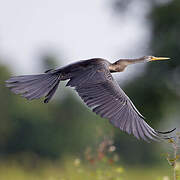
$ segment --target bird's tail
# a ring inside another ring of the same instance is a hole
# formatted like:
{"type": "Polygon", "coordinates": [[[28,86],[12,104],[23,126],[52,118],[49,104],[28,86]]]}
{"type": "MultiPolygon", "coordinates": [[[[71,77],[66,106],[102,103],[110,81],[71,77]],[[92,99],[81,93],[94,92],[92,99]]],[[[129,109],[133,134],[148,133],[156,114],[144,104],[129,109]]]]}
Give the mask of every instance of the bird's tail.
{"type": "Polygon", "coordinates": [[[21,94],[22,97],[24,97],[29,100],[37,99],[43,97],[45,97],[44,103],[48,103],[49,101],[52,97],[57,89],[60,82],[60,74],[54,73],[50,71],[48,71],[43,74],[34,75],[30,75],[16,76],[12,77],[6,81],[6,87],[9,87],[13,93],[14,92],[16,94],[21,94]]]}

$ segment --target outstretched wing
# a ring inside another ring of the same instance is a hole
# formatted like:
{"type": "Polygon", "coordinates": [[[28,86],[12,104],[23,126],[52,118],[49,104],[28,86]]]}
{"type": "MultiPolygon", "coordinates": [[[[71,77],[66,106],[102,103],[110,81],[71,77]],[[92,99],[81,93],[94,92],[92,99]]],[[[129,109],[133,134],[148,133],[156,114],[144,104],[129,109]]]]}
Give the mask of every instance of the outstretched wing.
{"type": "Polygon", "coordinates": [[[123,91],[118,84],[113,78],[106,65],[101,65],[96,67],[90,68],[75,74],[76,75],[72,76],[67,84],[67,86],[75,87],[75,89],[88,107],[92,108],[93,112],[94,112],[104,118],[106,118],[116,127],[120,128],[121,130],[133,135],[139,139],[143,139],[146,141],[150,140],[155,140],[159,138],[159,134],[144,121],[144,118],[135,107],[127,95],[123,91]]]}

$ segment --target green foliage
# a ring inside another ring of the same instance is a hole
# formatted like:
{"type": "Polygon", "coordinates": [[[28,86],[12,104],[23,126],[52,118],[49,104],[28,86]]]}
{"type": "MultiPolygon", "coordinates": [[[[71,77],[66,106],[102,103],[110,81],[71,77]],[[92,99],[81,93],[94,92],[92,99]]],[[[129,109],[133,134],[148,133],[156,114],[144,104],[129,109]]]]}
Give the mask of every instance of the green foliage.
{"type": "Polygon", "coordinates": [[[103,162],[97,165],[86,163],[88,162],[83,162],[79,159],[71,157],[69,157],[63,160],[54,162],[50,161],[33,161],[33,166],[28,166],[27,161],[22,165],[16,160],[12,161],[0,162],[0,179],[11,180],[51,180],[85,180],[83,179],[90,180],[129,180],[145,180],[143,179],[150,180],[170,180],[170,170],[166,167],[160,167],[156,166],[151,168],[139,167],[133,168],[127,167],[120,165],[114,165],[103,162]]]}
{"type": "Polygon", "coordinates": [[[180,151],[179,153],[180,147],[180,133],[176,133],[176,136],[172,138],[169,139],[168,142],[171,146],[173,150],[173,152],[169,153],[169,152],[165,154],[167,160],[169,164],[173,169],[173,179],[176,180],[180,177],[180,164],[178,160],[180,159],[180,153],[179,155],[180,151]]]}
{"type": "Polygon", "coordinates": [[[64,156],[64,158],[56,161],[46,160],[39,159],[35,154],[29,154],[25,153],[20,155],[11,157],[9,160],[4,161],[0,161],[0,179],[7,179],[5,180],[14,179],[19,179],[17,180],[25,179],[52,180],[50,179],[57,180],[85,180],[83,179],[90,180],[126,180],[145,180],[143,179],[152,180],[152,179],[159,180],[169,180],[169,175],[170,173],[167,167],[156,167],[146,168],[142,166],[132,168],[119,162],[119,159],[115,151],[115,148],[111,139],[105,139],[96,147],[97,151],[93,151],[89,147],[84,153],[84,157],[82,158],[75,156],[64,156]]]}

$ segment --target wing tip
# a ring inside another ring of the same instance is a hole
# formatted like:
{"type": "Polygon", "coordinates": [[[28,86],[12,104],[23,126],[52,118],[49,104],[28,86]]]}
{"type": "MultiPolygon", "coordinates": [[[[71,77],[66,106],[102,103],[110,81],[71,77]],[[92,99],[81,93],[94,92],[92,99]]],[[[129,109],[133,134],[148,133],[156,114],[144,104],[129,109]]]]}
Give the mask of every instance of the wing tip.
{"type": "Polygon", "coordinates": [[[162,132],[164,131],[156,131],[157,133],[162,134],[168,134],[173,132],[177,129],[175,128],[171,129],[173,130],[166,131],[162,132]]]}

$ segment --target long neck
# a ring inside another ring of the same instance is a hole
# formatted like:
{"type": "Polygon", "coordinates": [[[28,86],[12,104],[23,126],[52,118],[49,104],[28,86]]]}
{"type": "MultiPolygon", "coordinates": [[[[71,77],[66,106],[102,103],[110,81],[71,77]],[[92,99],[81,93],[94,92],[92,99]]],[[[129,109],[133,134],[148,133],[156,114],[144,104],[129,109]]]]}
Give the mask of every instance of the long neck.
{"type": "Polygon", "coordinates": [[[121,59],[110,65],[109,68],[111,72],[122,72],[128,65],[132,64],[145,62],[145,58],[143,57],[135,59],[121,59]]]}
{"type": "Polygon", "coordinates": [[[121,59],[116,62],[120,61],[118,62],[123,61],[124,64],[129,65],[131,64],[142,63],[146,62],[144,57],[140,57],[142,58],[130,59],[121,59]]]}

